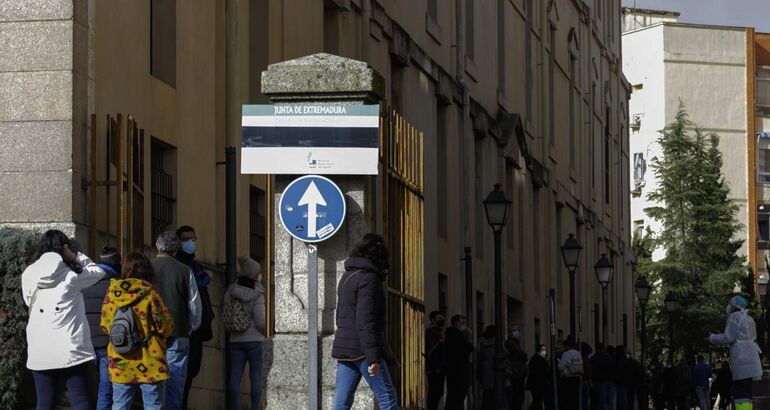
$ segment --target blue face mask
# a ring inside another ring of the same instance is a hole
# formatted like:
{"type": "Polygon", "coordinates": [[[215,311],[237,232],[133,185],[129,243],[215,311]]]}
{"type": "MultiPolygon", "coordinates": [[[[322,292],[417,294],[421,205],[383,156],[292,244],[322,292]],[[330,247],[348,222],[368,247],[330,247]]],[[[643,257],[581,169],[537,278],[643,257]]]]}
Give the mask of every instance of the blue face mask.
{"type": "Polygon", "coordinates": [[[186,253],[191,255],[195,253],[196,249],[196,241],[191,239],[186,241],[182,242],[181,247],[182,251],[186,253]]]}
{"type": "Polygon", "coordinates": [[[511,334],[512,338],[517,339],[521,338],[520,337],[520,331],[516,330],[517,331],[512,331],[511,334]]]}

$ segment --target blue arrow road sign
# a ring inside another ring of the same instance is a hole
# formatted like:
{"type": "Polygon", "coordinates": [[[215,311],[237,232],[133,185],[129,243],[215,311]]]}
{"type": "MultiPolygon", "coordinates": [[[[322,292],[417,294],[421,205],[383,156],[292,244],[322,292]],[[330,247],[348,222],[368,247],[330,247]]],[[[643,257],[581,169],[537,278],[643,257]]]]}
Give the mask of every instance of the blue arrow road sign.
{"type": "Polygon", "coordinates": [[[346,206],[344,195],[337,185],[327,178],[315,175],[309,175],[298,178],[289,184],[284,191],[279,204],[279,213],[282,224],[288,233],[300,241],[313,243],[323,241],[334,235],[341,226],[345,218],[346,206]]]}

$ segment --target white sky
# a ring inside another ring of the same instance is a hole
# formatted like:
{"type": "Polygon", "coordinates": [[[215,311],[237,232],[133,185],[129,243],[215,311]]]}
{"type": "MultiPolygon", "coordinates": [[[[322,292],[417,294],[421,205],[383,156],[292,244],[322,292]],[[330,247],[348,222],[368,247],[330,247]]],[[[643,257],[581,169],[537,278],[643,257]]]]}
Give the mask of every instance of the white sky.
{"type": "Polygon", "coordinates": [[[677,11],[681,13],[679,18],[681,22],[744,27],[753,27],[759,32],[770,32],[770,0],[620,0],[623,6],[661,10],[672,11],[677,11]]]}

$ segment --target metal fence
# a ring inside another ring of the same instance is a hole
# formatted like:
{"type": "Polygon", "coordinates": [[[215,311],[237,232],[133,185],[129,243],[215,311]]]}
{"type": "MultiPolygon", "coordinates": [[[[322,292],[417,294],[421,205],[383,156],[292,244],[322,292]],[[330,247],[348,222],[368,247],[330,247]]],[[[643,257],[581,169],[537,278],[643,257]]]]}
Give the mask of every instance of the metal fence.
{"type": "Polygon", "coordinates": [[[424,408],[425,391],[424,368],[424,250],[423,189],[424,185],[423,160],[423,133],[411,125],[399,114],[386,108],[381,121],[380,161],[384,172],[382,180],[383,232],[391,251],[391,265],[388,277],[388,325],[387,338],[399,365],[391,371],[399,393],[399,401],[403,409],[417,409],[424,408]]]}

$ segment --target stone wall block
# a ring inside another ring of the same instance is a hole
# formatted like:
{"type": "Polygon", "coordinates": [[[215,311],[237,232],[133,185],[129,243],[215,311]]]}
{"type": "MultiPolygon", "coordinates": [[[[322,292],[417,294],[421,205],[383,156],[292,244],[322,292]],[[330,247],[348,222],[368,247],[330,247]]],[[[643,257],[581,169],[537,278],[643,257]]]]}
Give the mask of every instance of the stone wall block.
{"type": "Polygon", "coordinates": [[[72,69],[73,30],[73,21],[31,21],[29,22],[8,22],[0,23],[0,71],[20,71],[65,70],[72,69]]]}
{"type": "Polygon", "coordinates": [[[48,121],[44,122],[0,122],[0,141],[2,145],[0,152],[0,172],[43,171],[67,171],[72,168],[71,146],[72,124],[67,121],[48,121]]]}
{"type": "Polygon", "coordinates": [[[0,172],[0,190],[3,194],[3,204],[0,208],[0,223],[7,222],[52,222],[67,221],[71,219],[72,199],[72,173],[68,171],[62,172],[0,172]]]}
{"type": "Polygon", "coordinates": [[[0,21],[22,21],[45,20],[63,20],[72,19],[74,11],[73,5],[73,0],[0,0],[0,21]]]}
{"type": "Polygon", "coordinates": [[[0,107],[5,107],[0,112],[0,121],[70,120],[72,116],[73,96],[73,73],[66,71],[44,71],[40,72],[10,72],[0,73],[0,107]]]}

